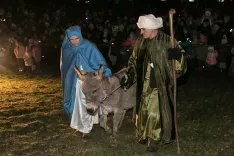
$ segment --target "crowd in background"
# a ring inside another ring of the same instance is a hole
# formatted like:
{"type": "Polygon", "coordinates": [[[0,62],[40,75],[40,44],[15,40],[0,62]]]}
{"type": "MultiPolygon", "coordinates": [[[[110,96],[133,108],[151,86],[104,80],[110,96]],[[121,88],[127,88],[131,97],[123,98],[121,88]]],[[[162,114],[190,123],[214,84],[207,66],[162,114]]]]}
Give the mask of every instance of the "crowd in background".
{"type": "MultiPolygon", "coordinates": [[[[17,6],[9,6],[4,8],[0,8],[0,36],[1,40],[6,40],[6,38],[15,38],[10,42],[13,46],[12,51],[17,59],[20,71],[24,69],[23,65],[34,70],[40,71],[41,61],[44,57],[43,63],[49,64],[58,70],[59,66],[60,49],[64,36],[65,29],[73,25],[80,25],[83,36],[96,44],[107,60],[110,66],[114,66],[120,68],[125,65],[131,52],[138,35],[139,35],[139,30],[136,25],[138,17],[126,15],[119,15],[110,11],[95,11],[83,10],[77,11],[71,6],[50,4],[46,7],[35,10],[26,4],[24,0],[19,0],[17,6]]],[[[197,60],[198,64],[198,69],[203,70],[205,66],[212,67],[217,66],[221,71],[225,70],[230,66],[232,45],[234,41],[233,21],[231,15],[226,15],[214,10],[206,9],[202,15],[193,15],[184,10],[176,14],[174,22],[174,29],[175,37],[191,56],[197,60]]],[[[169,25],[168,14],[163,15],[164,24],[163,31],[169,34],[169,25]]]]}

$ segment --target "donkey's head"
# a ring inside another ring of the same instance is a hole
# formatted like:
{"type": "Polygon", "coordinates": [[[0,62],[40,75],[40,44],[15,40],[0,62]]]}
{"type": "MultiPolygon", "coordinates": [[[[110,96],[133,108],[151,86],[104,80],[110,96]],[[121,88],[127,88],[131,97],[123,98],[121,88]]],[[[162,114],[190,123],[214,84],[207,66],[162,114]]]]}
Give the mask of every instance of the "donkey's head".
{"type": "Polygon", "coordinates": [[[86,72],[78,69],[76,65],[75,64],[74,68],[79,78],[82,82],[82,90],[85,95],[86,105],[87,112],[92,115],[94,115],[97,111],[100,103],[105,97],[106,96],[103,88],[103,82],[102,82],[104,67],[102,66],[101,65],[100,69],[94,72],[86,72]]]}

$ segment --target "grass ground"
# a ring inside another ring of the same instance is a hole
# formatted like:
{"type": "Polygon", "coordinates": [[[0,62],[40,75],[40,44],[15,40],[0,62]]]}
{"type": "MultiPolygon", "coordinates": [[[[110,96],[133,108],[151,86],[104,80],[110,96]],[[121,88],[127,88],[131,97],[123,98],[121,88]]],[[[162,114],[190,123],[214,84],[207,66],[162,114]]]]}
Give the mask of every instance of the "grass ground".
{"type": "MultiPolygon", "coordinates": [[[[0,152],[0,156],[55,156],[124,156],[173,156],[177,154],[176,142],[164,146],[156,153],[149,153],[145,151],[145,146],[138,144],[135,137],[134,129],[134,125],[131,121],[131,111],[128,112],[123,125],[116,138],[109,137],[99,126],[95,125],[89,139],[83,140],[80,134],[73,131],[70,127],[64,115],[61,94],[61,84],[59,76],[45,75],[36,76],[31,78],[21,75],[0,75],[0,152]]],[[[225,74],[215,73],[204,73],[195,73],[188,83],[179,87],[178,96],[178,122],[181,151],[181,156],[232,156],[234,153],[234,93],[233,89],[234,87],[233,78],[225,76],[225,74]]]]}

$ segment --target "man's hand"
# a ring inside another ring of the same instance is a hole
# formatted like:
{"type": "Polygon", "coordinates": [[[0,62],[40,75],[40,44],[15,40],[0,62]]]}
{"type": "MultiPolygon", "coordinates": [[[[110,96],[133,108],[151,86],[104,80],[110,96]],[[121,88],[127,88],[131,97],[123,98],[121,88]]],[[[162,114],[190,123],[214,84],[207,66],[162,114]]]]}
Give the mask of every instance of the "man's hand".
{"type": "Polygon", "coordinates": [[[130,88],[132,86],[133,82],[133,81],[129,74],[125,74],[121,79],[120,82],[121,88],[127,87],[126,88],[126,89],[130,88]]]}
{"type": "Polygon", "coordinates": [[[175,60],[180,61],[181,57],[182,57],[182,53],[180,52],[179,48],[169,48],[168,51],[168,59],[170,60],[174,59],[175,60]]]}

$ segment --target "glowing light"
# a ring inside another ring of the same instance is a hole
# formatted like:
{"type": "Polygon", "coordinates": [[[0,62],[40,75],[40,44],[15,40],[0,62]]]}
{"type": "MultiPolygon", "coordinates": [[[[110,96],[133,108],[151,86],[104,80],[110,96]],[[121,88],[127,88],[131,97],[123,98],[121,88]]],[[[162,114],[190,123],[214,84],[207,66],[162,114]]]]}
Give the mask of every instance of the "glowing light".
{"type": "Polygon", "coordinates": [[[0,19],[0,21],[5,22],[6,20],[7,19],[4,18],[0,19]]]}

